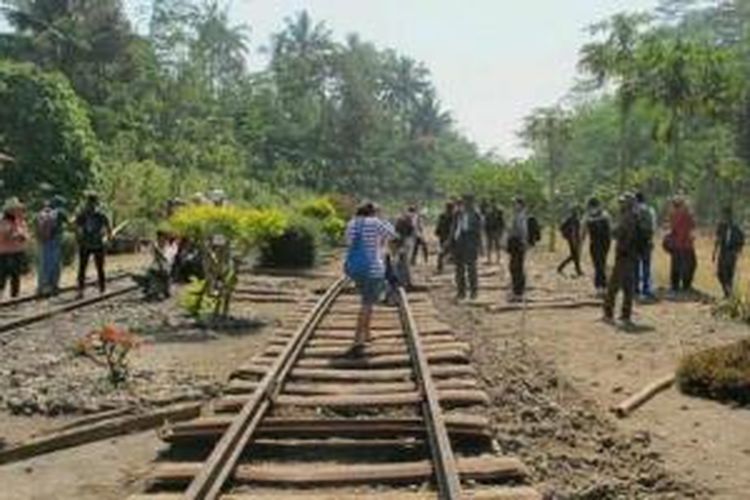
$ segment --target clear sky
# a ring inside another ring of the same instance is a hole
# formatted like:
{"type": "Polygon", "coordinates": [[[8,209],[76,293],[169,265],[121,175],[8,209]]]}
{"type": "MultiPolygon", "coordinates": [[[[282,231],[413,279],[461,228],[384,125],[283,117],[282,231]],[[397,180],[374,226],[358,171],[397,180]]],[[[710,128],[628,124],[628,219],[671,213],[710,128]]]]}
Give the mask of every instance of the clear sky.
{"type": "MultiPolygon", "coordinates": [[[[586,27],[619,11],[651,9],[659,0],[232,0],[233,22],[249,24],[252,30],[251,66],[259,69],[267,61],[259,48],[268,44],[271,34],[282,28],[284,18],[306,8],[315,20],[325,21],[338,40],[353,31],[382,47],[389,47],[425,63],[431,72],[442,102],[452,113],[462,131],[485,150],[494,149],[503,156],[519,155],[520,149],[516,135],[524,116],[535,107],[554,104],[568,91],[574,80],[578,49],[587,39],[586,27]]],[[[139,0],[124,0],[134,14],[139,0]]]]}

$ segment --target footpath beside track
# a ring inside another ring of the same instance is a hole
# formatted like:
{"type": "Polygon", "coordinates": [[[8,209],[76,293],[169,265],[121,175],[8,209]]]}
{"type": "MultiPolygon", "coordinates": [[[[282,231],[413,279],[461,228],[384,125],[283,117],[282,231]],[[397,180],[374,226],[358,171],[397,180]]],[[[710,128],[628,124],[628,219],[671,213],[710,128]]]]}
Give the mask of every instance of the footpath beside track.
{"type": "Polygon", "coordinates": [[[528,471],[519,459],[493,454],[489,421],[482,413],[489,400],[470,365],[469,346],[459,341],[448,326],[437,320],[438,315],[427,294],[399,294],[399,307],[378,306],[374,312],[372,338],[361,357],[352,357],[348,350],[352,344],[359,299],[343,278],[332,285],[301,318],[300,327],[294,331],[279,331],[262,354],[236,370],[223,396],[214,402],[211,413],[187,422],[164,427],[159,436],[171,446],[153,467],[147,493],[132,496],[131,500],[282,498],[303,495],[308,498],[386,497],[391,498],[495,498],[532,499],[540,496],[526,485],[528,471]]]}

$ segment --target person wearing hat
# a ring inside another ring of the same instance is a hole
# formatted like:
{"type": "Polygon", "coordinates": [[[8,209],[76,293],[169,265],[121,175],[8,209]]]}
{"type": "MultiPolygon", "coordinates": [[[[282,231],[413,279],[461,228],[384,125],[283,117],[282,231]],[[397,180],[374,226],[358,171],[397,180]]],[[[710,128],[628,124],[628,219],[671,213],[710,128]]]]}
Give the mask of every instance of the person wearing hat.
{"type": "Polygon", "coordinates": [[[620,290],[623,294],[620,320],[627,326],[632,325],[632,315],[635,280],[635,266],[638,256],[637,241],[637,219],[635,198],[631,193],[626,193],[619,198],[619,213],[617,225],[614,232],[616,240],[615,251],[615,262],[608,283],[604,303],[604,322],[614,323],[614,312],[616,296],[620,290]]]}
{"type": "Polygon", "coordinates": [[[452,248],[455,264],[455,280],[457,288],[457,299],[462,300],[466,298],[467,282],[471,299],[476,299],[478,292],[478,276],[477,265],[482,243],[483,217],[477,209],[472,195],[465,195],[462,203],[455,214],[451,231],[452,243],[452,248]]]}
{"type": "Polygon", "coordinates": [[[574,264],[577,277],[583,276],[580,260],[582,237],[581,222],[580,207],[576,205],[571,209],[570,213],[560,226],[561,234],[568,244],[569,250],[569,256],[564,259],[558,266],[557,271],[559,274],[563,274],[566,267],[570,264],[574,264]]]}
{"type": "Polygon", "coordinates": [[[511,277],[512,289],[509,301],[514,302],[522,300],[525,293],[526,286],[525,267],[525,257],[526,251],[529,246],[529,231],[528,216],[525,201],[520,197],[515,197],[513,204],[513,213],[508,230],[507,239],[507,250],[509,254],[509,270],[511,277]]]}
{"type": "Polygon", "coordinates": [[[100,208],[98,195],[94,193],[87,193],[84,207],[75,220],[76,233],[79,252],[78,283],[78,297],[82,298],[84,294],[87,268],[89,259],[93,256],[97,273],[99,292],[104,293],[106,289],[105,264],[105,239],[112,238],[112,231],[109,219],[100,208]]]}
{"type": "Polygon", "coordinates": [[[65,199],[58,195],[45,203],[41,211],[36,216],[36,234],[40,250],[37,289],[38,296],[57,295],[59,289],[62,254],[62,239],[64,228],[67,218],[63,208],[65,199]]]}
{"type": "Polygon", "coordinates": [[[24,266],[29,236],[24,214],[24,207],[17,198],[10,198],[4,205],[2,218],[0,218],[0,297],[5,291],[6,283],[10,282],[10,295],[14,298],[20,295],[21,277],[24,266]]]}
{"type": "Polygon", "coordinates": [[[695,253],[693,232],[695,228],[695,221],[685,200],[682,196],[678,195],[672,200],[672,210],[670,214],[670,231],[668,235],[668,243],[667,247],[671,256],[671,269],[670,276],[671,288],[672,295],[691,290],[697,263],[695,253]]]}

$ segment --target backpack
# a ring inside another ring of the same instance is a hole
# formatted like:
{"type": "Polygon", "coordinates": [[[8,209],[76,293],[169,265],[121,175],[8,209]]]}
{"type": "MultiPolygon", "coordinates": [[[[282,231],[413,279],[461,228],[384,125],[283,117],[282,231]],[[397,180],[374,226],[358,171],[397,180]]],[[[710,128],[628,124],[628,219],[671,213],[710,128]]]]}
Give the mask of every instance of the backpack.
{"type": "Polygon", "coordinates": [[[54,210],[48,208],[43,210],[38,214],[36,223],[38,236],[41,241],[49,241],[54,237],[58,224],[58,213],[54,210]]]}
{"type": "Polygon", "coordinates": [[[363,235],[363,229],[364,221],[358,220],[354,228],[354,232],[351,243],[348,249],[344,266],[344,272],[349,278],[355,281],[363,279],[368,276],[370,265],[368,257],[366,253],[363,235]]]}
{"type": "Polygon", "coordinates": [[[730,229],[731,230],[730,243],[730,249],[735,252],[740,252],[743,248],[745,244],[745,237],[744,233],[740,227],[733,224],[730,229]]]}
{"type": "Polygon", "coordinates": [[[573,216],[566,218],[563,222],[559,227],[560,232],[564,239],[571,239],[574,235],[574,221],[573,216]]]}
{"type": "Polygon", "coordinates": [[[541,240],[541,226],[538,221],[536,217],[530,215],[527,219],[528,244],[533,247],[541,240]]]}
{"type": "Polygon", "coordinates": [[[402,216],[396,221],[395,230],[398,235],[402,238],[407,238],[412,236],[415,232],[415,227],[412,218],[406,216],[402,216]]]}

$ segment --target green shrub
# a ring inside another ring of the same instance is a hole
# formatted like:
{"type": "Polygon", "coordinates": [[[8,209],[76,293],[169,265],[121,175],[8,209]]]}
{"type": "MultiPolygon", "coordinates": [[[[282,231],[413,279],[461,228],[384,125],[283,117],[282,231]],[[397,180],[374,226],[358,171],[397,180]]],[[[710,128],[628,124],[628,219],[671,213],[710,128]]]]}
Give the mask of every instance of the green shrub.
{"type": "Polygon", "coordinates": [[[677,374],[677,379],[681,390],[687,394],[725,401],[735,401],[744,405],[750,404],[750,339],[745,339],[739,342],[725,346],[713,348],[685,356],[681,361],[677,374]]]}
{"type": "Polygon", "coordinates": [[[308,217],[322,221],[326,220],[330,218],[337,217],[337,213],[336,209],[330,200],[326,197],[320,197],[308,200],[301,205],[299,211],[303,216],[308,217]]]}
{"type": "Polygon", "coordinates": [[[180,298],[180,306],[192,317],[200,318],[211,313],[216,307],[216,298],[207,292],[207,288],[206,281],[194,278],[191,278],[190,282],[184,289],[180,298]]]}
{"type": "Polygon", "coordinates": [[[338,217],[331,217],[323,221],[321,228],[326,237],[328,243],[332,245],[340,244],[343,239],[346,227],[346,222],[338,217]]]}
{"type": "Polygon", "coordinates": [[[262,248],[261,257],[261,264],[266,267],[283,268],[310,268],[315,264],[321,239],[321,225],[317,220],[298,216],[291,219],[287,228],[282,234],[269,240],[262,248]]]}

